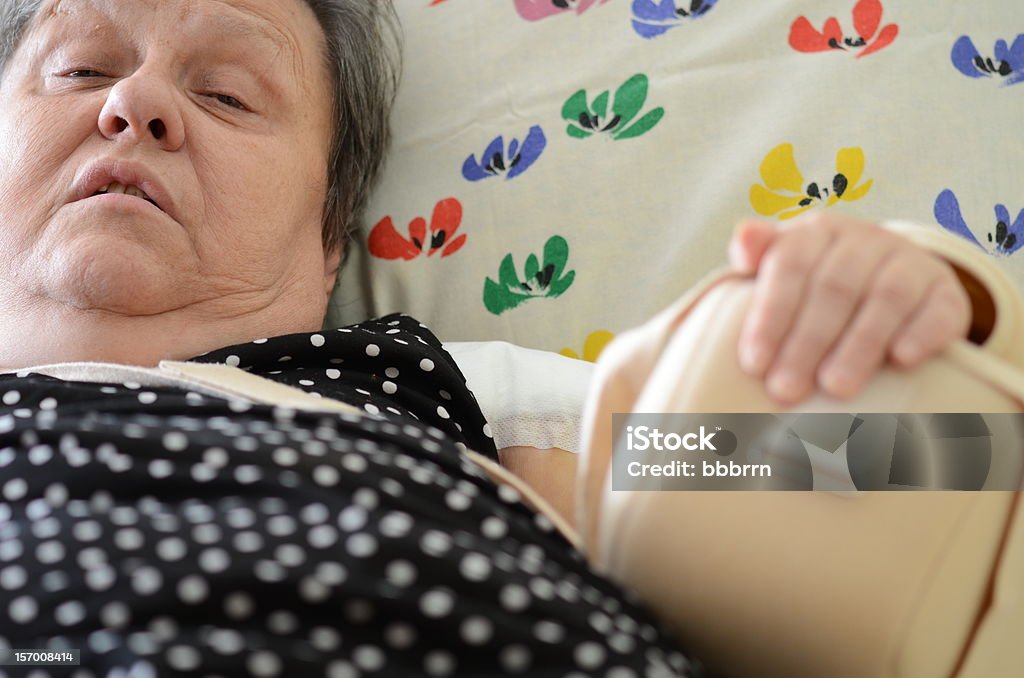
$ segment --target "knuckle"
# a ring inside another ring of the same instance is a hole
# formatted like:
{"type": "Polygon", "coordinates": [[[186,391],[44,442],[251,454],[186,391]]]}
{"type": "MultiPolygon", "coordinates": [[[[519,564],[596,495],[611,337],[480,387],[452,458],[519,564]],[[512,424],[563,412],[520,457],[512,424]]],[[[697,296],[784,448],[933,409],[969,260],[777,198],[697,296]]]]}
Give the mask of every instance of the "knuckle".
{"type": "Polygon", "coordinates": [[[818,325],[811,325],[802,327],[794,333],[786,348],[785,356],[793,362],[802,363],[808,362],[808,358],[822,354],[837,338],[835,334],[818,325]]]}
{"type": "Polygon", "coordinates": [[[854,354],[867,356],[875,354],[883,350],[888,344],[891,337],[891,333],[878,323],[865,323],[857,330],[850,340],[851,348],[854,354]]]}
{"type": "Polygon", "coordinates": [[[893,268],[888,268],[876,278],[872,290],[872,295],[890,308],[902,311],[908,309],[914,302],[915,285],[912,279],[901,270],[893,268]]]}
{"type": "Polygon", "coordinates": [[[845,271],[834,268],[821,272],[815,281],[815,288],[817,292],[832,302],[850,304],[858,298],[859,290],[856,284],[845,271]]]}
{"type": "Polygon", "coordinates": [[[788,241],[784,240],[777,245],[769,254],[767,264],[773,275],[786,276],[800,276],[805,275],[809,268],[810,263],[800,247],[789,246],[788,241]]]}

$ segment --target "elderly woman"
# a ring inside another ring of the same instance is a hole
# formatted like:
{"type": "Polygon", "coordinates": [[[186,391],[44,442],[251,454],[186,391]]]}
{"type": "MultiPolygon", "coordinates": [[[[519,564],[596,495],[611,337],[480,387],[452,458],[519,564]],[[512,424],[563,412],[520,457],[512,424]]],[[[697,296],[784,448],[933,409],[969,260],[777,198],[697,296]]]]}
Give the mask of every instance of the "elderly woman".
{"type": "MultiPolygon", "coordinates": [[[[81,649],[81,667],[38,669],[34,675],[115,676],[438,675],[692,675],[698,670],[648,612],[620,588],[591,571],[578,551],[508,487],[493,483],[465,453],[498,459],[488,427],[458,368],[430,331],[405,315],[329,331],[319,331],[350,227],[366,199],[384,151],[396,70],[386,54],[393,20],[386,3],[367,0],[6,0],[0,12],[3,79],[0,88],[0,209],[3,288],[0,294],[0,541],[0,642],[11,648],[81,649]]],[[[887,259],[889,277],[915,272],[921,282],[899,313],[865,302],[859,341],[884,324],[888,341],[858,364],[853,343],[832,367],[857,367],[822,380],[839,391],[855,388],[884,356],[889,339],[918,340],[917,359],[962,333],[968,323],[966,297],[948,265],[867,230],[854,284],[865,289],[887,259]]],[[[821,298],[801,307],[791,280],[808,276],[810,266],[783,266],[797,239],[752,225],[738,233],[734,260],[755,269],[766,261],[763,301],[752,318],[752,369],[764,374],[771,355],[803,356],[800,331],[782,343],[793,318],[822,317],[821,298]]],[[[855,307],[829,305],[815,360],[794,364],[817,366],[855,307]]],[[[780,371],[779,396],[798,397],[815,375],[780,371]]],[[[814,243],[812,260],[828,260],[824,241],[814,243]]]]}

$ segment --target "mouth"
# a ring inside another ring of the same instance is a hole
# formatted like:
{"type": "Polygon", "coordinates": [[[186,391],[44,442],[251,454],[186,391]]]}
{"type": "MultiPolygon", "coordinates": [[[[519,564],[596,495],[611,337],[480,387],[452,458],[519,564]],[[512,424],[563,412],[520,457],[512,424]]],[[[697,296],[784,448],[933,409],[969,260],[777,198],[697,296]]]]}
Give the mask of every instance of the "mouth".
{"type": "Polygon", "coordinates": [[[97,203],[110,203],[112,207],[117,204],[129,209],[136,200],[147,202],[172,220],[177,221],[179,212],[172,193],[163,184],[155,171],[140,163],[124,159],[112,158],[103,158],[82,169],[76,179],[68,202],[88,199],[103,195],[117,195],[119,198],[105,198],[97,203]]]}
{"type": "Polygon", "coordinates": [[[127,185],[116,182],[113,182],[97,189],[90,197],[107,194],[123,194],[142,199],[148,202],[158,209],[161,209],[159,205],[139,187],[132,185],[127,185]]]}

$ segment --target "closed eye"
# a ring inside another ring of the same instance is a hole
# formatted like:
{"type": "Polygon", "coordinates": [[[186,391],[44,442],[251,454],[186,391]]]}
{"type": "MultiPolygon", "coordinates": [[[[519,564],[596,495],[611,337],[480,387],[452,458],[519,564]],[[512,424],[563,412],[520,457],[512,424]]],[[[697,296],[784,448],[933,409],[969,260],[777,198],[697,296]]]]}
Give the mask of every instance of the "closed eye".
{"type": "Polygon", "coordinates": [[[67,77],[80,78],[105,77],[104,73],[89,69],[77,69],[66,74],[67,77]]]}
{"type": "Polygon", "coordinates": [[[210,94],[208,96],[227,106],[241,110],[249,110],[240,101],[230,95],[220,94],[210,94]]]}

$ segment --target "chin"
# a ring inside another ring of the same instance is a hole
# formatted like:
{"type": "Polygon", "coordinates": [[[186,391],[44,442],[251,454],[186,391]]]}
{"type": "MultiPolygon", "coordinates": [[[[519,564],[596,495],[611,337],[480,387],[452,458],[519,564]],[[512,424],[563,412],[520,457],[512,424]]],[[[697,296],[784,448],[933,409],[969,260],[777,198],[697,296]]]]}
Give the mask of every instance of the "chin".
{"type": "Polygon", "coordinates": [[[90,246],[82,246],[78,243],[54,253],[50,259],[51,273],[48,277],[48,296],[79,310],[96,310],[128,315],[151,315],[177,307],[180,292],[185,286],[182,281],[174,279],[174,269],[137,248],[123,244],[115,248],[112,243],[96,242],[90,246]]]}

